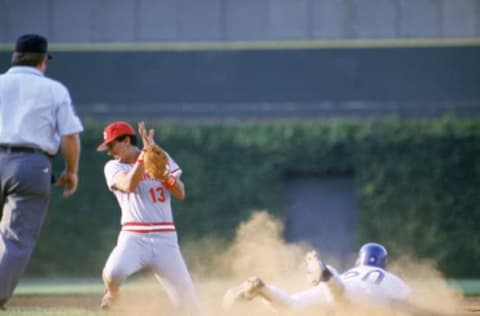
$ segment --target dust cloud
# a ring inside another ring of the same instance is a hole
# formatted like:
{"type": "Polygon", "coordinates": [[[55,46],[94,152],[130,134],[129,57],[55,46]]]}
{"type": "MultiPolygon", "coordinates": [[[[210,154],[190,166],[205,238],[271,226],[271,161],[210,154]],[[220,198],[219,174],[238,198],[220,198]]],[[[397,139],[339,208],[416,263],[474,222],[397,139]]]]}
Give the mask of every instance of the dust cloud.
{"type": "Polygon", "coordinates": [[[462,306],[463,296],[461,289],[457,288],[453,285],[449,283],[439,271],[434,262],[427,260],[420,260],[410,256],[404,256],[389,264],[389,270],[402,277],[412,288],[411,300],[414,305],[426,311],[434,311],[438,316],[447,315],[457,315],[462,306]]]}
{"type": "MultiPolygon", "coordinates": [[[[295,315],[310,316],[328,315],[328,311],[318,307],[312,310],[294,311],[283,309],[275,309],[262,298],[255,298],[251,301],[235,303],[229,310],[222,309],[222,298],[228,289],[239,284],[251,276],[261,277],[266,283],[275,285],[284,289],[291,294],[307,289],[311,286],[305,277],[306,267],[303,258],[309,249],[308,245],[286,243],[283,238],[283,224],[264,210],[253,213],[249,219],[239,225],[235,238],[231,244],[209,238],[181,246],[193,278],[201,302],[202,316],[241,316],[295,315]]],[[[413,305],[400,306],[402,312],[364,307],[339,306],[336,315],[360,316],[391,315],[456,315],[462,298],[461,292],[447,283],[432,263],[415,260],[404,256],[395,262],[389,262],[389,269],[406,280],[413,289],[413,305]]],[[[170,316],[177,315],[158,283],[150,276],[136,280],[120,303],[120,308],[111,315],[165,315],[170,316]]]]}

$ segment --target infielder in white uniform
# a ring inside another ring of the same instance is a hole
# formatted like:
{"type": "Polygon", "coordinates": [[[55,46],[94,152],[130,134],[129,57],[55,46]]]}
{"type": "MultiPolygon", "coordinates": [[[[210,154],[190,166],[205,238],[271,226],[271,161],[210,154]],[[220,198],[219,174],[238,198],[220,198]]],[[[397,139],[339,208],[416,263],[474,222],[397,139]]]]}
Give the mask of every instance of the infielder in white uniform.
{"type": "MultiPolygon", "coordinates": [[[[143,152],[137,146],[137,141],[135,131],[132,126],[125,122],[120,121],[109,124],[104,130],[104,142],[98,146],[97,151],[108,150],[108,154],[114,158],[106,163],[104,171],[108,188],[115,196],[121,208],[121,229],[116,246],[110,255],[103,270],[103,278],[106,289],[101,305],[102,309],[109,309],[119,294],[119,290],[122,283],[127,277],[143,268],[147,267],[152,269],[157,279],[164,287],[170,299],[178,309],[191,313],[196,312],[198,305],[197,298],[191,278],[179,248],[171,206],[171,196],[182,201],[185,197],[184,185],[180,178],[182,171],[175,161],[169,157],[170,177],[174,177],[176,181],[164,182],[153,179],[145,171],[143,164],[143,152]]],[[[138,130],[144,147],[154,142],[154,132],[152,128],[147,134],[144,123],[140,121],[138,130]]]]}
{"type": "Polygon", "coordinates": [[[261,279],[257,277],[250,278],[237,287],[229,289],[224,297],[223,306],[229,309],[235,301],[250,300],[256,296],[260,296],[275,307],[282,307],[297,310],[302,310],[317,306],[326,310],[333,310],[338,306],[347,304],[355,306],[375,304],[379,306],[395,305],[408,299],[411,291],[409,286],[397,276],[385,270],[387,258],[387,251],[382,245],[375,243],[367,243],[361,247],[355,267],[341,274],[337,273],[335,269],[324,264],[319,258],[315,251],[309,252],[306,257],[307,265],[307,277],[315,286],[304,291],[291,295],[281,288],[267,284],[261,279]]]}

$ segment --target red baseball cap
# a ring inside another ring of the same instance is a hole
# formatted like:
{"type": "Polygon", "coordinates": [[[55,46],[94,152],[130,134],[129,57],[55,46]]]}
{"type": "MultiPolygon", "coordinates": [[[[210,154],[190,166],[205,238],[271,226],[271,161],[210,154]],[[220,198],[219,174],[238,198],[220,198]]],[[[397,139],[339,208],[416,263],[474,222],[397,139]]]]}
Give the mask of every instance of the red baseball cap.
{"type": "Polygon", "coordinates": [[[126,122],[122,121],[118,121],[110,124],[106,126],[103,132],[103,136],[104,140],[97,148],[97,151],[103,151],[107,148],[107,144],[111,142],[117,138],[118,137],[124,135],[136,135],[135,131],[131,125],[126,122]]]}

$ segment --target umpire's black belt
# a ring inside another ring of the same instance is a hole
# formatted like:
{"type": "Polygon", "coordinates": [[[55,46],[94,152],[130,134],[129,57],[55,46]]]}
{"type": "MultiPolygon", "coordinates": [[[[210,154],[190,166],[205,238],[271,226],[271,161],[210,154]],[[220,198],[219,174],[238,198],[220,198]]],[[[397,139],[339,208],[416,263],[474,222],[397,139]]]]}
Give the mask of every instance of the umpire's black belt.
{"type": "Polygon", "coordinates": [[[40,149],[32,147],[20,146],[0,145],[0,150],[1,152],[18,153],[22,153],[20,152],[27,153],[40,153],[45,155],[51,159],[55,158],[54,157],[54,156],[40,149]]]}

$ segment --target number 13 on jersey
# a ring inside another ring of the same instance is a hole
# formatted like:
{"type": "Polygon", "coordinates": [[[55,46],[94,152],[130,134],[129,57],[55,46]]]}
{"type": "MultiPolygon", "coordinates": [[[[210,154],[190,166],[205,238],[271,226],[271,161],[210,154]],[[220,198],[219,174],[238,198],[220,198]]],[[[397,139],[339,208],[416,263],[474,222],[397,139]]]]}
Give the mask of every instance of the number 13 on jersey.
{"type": "Polygon", "coordinates": [[[164,202],[166,199],[165,195],[164,188],[160,186],[161,187],[153,187],[149,189],[150,196],[153,203],[164,202]]]}

